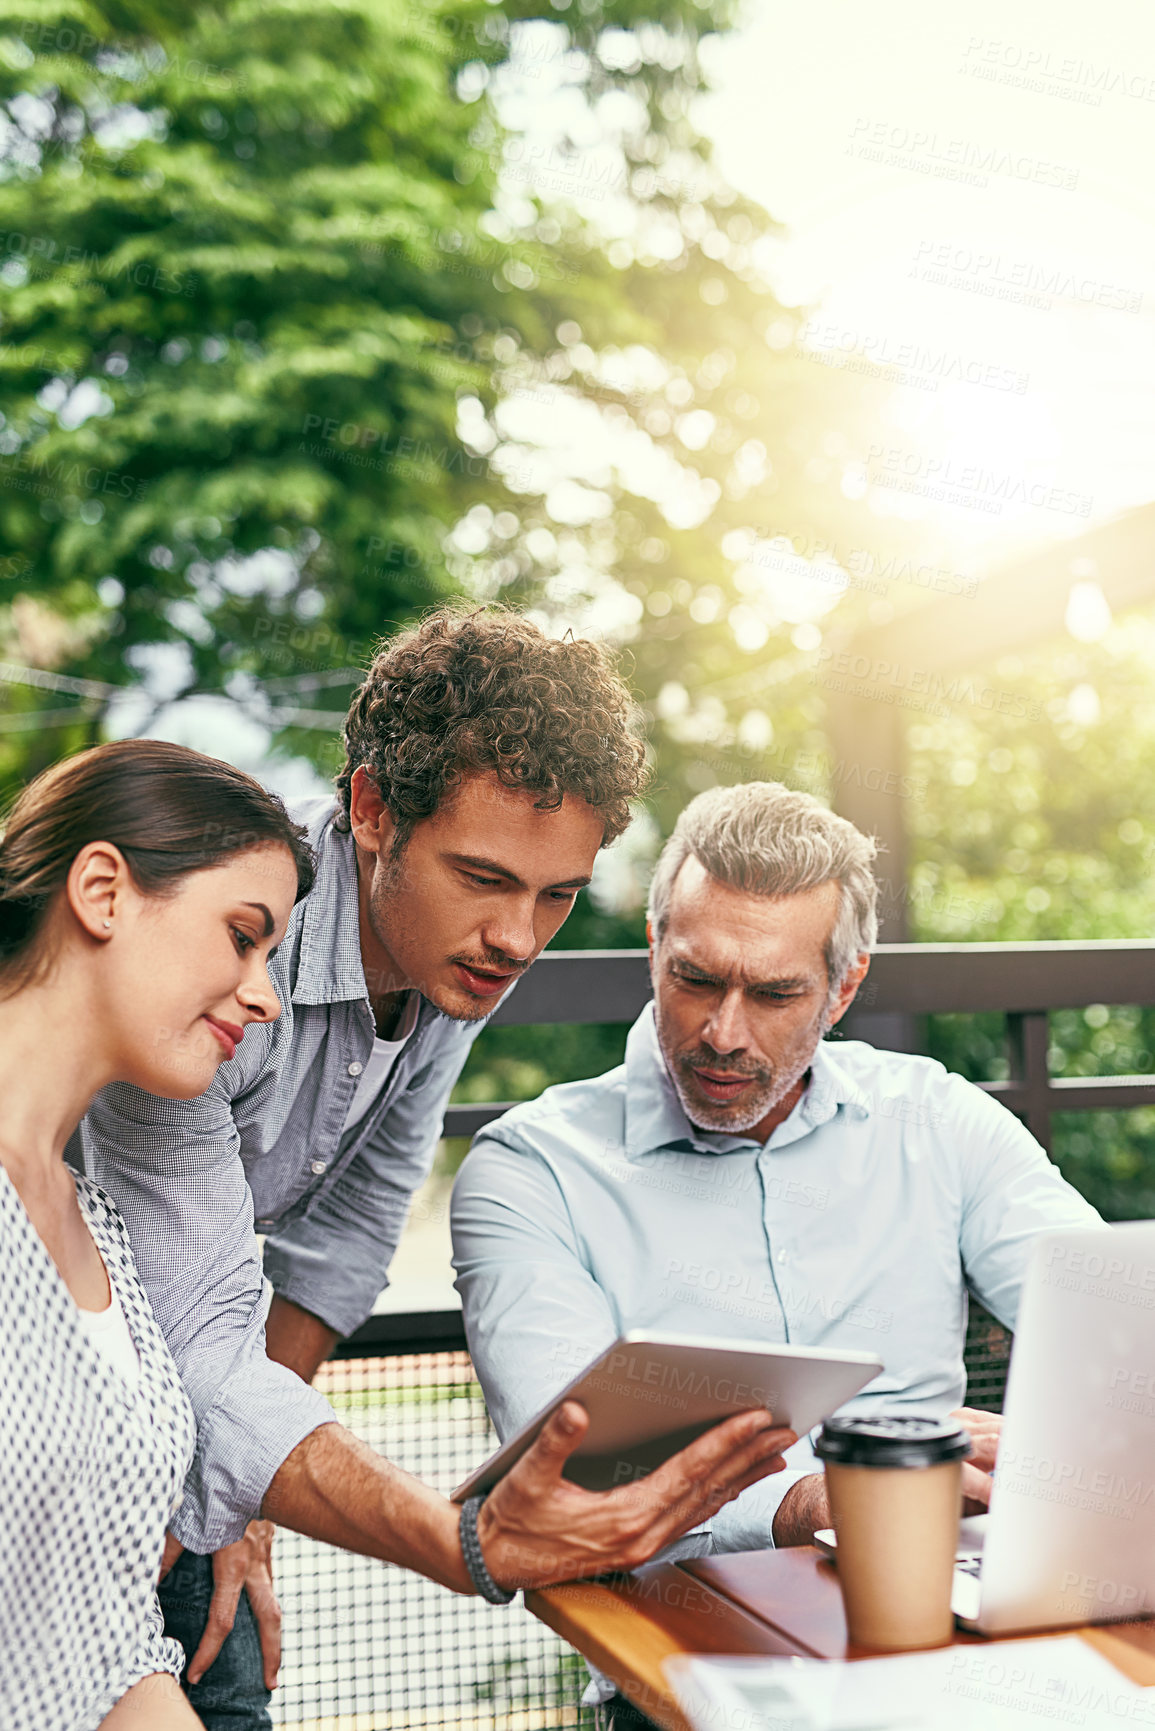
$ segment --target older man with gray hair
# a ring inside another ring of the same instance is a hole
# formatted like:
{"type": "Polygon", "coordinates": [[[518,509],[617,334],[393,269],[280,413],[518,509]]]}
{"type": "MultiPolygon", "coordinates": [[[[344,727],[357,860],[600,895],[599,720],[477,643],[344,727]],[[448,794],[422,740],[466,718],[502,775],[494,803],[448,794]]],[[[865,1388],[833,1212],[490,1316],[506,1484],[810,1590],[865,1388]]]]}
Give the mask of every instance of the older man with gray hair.
{"type": "MultiPolygon", "coordinates": [[[[752,783],[704,792],[682,814],[653,874],[648,926],[654,997],[629,1033],[624,1064],[599,1078],[554,1087],[485,1128],[464,1163],[452,1199],[455,1260],[471,1350],[499,1435],[514,1431],[623,1331],[636,1328],[870,1351],[885,1369],[846,1410],[898,1409],[943,1416],[965,1397],[964,1348],[968,1291],[1012,1330],[1033,1236],[1047,1228],[1098,1223],[1098,1215],[1064,1180],[1026,1128],[990,1096],[933,1060],[824,1038],[846,1012],[867,972],[876,932],[875,842],[812,798],[775,783],[752,783]]],[[[700,1552],[804,1543],[829,1520],[820,1466],[806,1437],[787,1453],[787,1470],[749,1489],[690,1540],[700,1552]]],[[[999,1421],[962,1408],[976,1446],[965,1484],[973,1504],[987,1501],[999,1421]]],[[[623,1706],[612,1723],[638,1723],[623,1706]]]]}

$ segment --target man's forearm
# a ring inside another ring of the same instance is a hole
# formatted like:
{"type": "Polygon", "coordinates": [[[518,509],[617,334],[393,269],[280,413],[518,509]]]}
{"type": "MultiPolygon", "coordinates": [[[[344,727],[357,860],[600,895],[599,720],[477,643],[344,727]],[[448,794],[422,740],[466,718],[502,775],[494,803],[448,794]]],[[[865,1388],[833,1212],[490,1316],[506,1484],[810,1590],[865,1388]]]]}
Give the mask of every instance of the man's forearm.
{"type": "Polygon", "coordinates": [[[279,1525],[350,1551],[414,1569],[445,1586],[462,1593],[474,1593],[459,1544],[459,1509],[437,1492],[389,1462],[338,1423],[321,1426],[298,1444],[276,1473],[263,1500],[261,1515],[279,1525]]]}
{"type": "Polygon", "coordinates": [[[330,1355],[340,1336],[316,1316],[280,1295],[275,1294],[267,1317],[265,1335],[267,1356],[292,1370],[306,1382],[311,1383],[319,1367],[330,1355]]]}
{"type": "Polygon", "coordinates": [[[803,1478],[793,1485],[781,1502],[773,1522],[772,1533],[774,1544],[779,1548],[812,1544],[814,1532],[830,1526],[831,1520],[824,1475],[820,1473],[803,1478]]]}
{"type": "MultiPolygon", "coordinates": [[[[641,1481],[599,1493],[586,1491],[564,1477],[564,1465],[588,1433],[589,1416],[579,1404],[566,1401],[546,1422],[538,1438],[482,1504],[476,1534],[492,1581],[504,1588],[537,1586],[635,1567],[768,1474],[782,1469],[782,1450],[797,1441],[793,1432],[775,1428],[768,1413],[758,1410],[736,1415],[710,1430],[641,1481]]],[[[414,1569],[446,1587],[466,1594],[475,1590],[460,1547],[459,1510],[440,1494],[404,1473],[335,1422],[318,1428],[298,1444],[272,1478],[260,1512],[269,1520],[330,1544],[414,1569]]]]}

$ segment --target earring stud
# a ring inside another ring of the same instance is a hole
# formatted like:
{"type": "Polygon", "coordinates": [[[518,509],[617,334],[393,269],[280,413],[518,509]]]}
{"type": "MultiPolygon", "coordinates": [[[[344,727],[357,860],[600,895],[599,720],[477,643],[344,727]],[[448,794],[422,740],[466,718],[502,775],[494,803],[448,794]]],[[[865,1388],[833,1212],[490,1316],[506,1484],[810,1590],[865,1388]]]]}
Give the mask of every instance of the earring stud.
{"type": "Polygon", "coordinates": [[[112,923],[110,919],[105,919],[102,923],[105,930],[110,930],[112,923]]]}

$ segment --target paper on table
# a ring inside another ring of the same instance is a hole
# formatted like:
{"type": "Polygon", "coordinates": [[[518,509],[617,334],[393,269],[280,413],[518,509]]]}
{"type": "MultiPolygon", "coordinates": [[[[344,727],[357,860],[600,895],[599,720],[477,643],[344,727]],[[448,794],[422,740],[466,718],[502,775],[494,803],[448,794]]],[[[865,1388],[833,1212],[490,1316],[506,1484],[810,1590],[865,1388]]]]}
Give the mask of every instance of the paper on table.
{"type": "Polygon", "coordinates": [[[681,1658],[666,1661],[666,1675],[695,1731],[1014,1731],[1048,1724],[1078,1727],[1080,1731],[1124,1731],[1125,1727],[1155,1727],[1155,1689],[1141,1690],[1083,1640],[1073,1637],[950,1647],[929,1652],[846,1663],[797,1659],[681,1658]]]}

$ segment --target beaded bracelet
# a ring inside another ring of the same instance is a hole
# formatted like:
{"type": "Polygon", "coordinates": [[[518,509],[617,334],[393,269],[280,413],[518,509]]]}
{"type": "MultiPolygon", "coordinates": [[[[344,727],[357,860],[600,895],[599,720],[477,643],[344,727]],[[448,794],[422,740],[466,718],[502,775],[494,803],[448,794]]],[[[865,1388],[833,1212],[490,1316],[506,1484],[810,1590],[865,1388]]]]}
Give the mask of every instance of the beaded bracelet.
{"type": "Polygon", "coordinates": [[[504,1605],[510,1603],[515,1596],[515,1590],[508,1591],[498,1586],[492,1577],[485,1562],[477,1530],[478,1514],[485,1495],[479,1495],[468,1499],[462,1506],[459,1529],[463,1555],[470,1578],[480,1594],[490,1603],[504,1605]]]}

